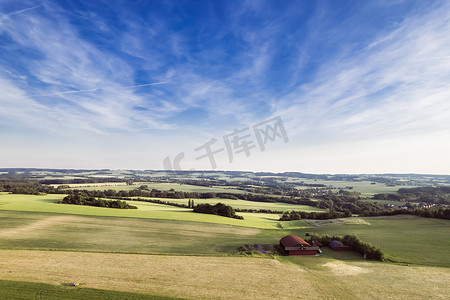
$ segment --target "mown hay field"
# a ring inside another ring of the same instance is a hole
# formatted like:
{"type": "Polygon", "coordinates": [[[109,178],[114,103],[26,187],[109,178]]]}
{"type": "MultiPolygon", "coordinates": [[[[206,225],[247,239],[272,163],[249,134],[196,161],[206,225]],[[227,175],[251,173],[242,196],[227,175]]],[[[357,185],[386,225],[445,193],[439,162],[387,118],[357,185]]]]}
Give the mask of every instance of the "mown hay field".
{"type": "Polygon", "coordinates": [[[310,299],[313,294],[315,298],[336,299],[446,299],[450,291],[449,285],[450,273],[448,268],[412,266],[402,266],[391,264],[357,261],[347,261],[318,257],[280,257],[279,260],[262,258],[140,255],[124,254],[7,250],[0,250],[0,254],[5,260],[0,261],[0,278],[9,280],[39,282],[62,286],[66,282],[79,282],[81,287],[194,299],[310,299]]]}

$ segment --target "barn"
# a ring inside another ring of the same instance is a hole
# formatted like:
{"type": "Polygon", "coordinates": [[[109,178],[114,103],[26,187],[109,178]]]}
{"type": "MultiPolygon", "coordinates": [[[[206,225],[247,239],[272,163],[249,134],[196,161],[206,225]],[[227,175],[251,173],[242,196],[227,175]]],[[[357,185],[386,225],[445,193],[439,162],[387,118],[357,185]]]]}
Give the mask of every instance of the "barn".
{"type": "Polygon", "coordinates": [[[336,251],[346,251],[351,249],[349,247],[345,245],[341,242],[337,240],[332,240],[329,245],[330,248],[336,251]]]}
{"type": "Polygon", "coordinates": [[[315,255],[319,249],[319,247],[311,245],[299,237],[294,235],[289,235],[284,237],[280,240],[280,245],[285,248],[284,249],[285,251],[289,253],[290,256],[295,255],[315,255]]]}

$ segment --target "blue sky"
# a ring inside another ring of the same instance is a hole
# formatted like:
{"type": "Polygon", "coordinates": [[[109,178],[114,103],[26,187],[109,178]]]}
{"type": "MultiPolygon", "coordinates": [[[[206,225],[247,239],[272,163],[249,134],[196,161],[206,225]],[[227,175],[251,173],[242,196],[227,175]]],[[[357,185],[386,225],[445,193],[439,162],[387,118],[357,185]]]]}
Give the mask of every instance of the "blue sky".
{"type": "Polygon", "coordinates": [[[218,170],[291,171],[322,173],[382,173],[389,172],[450,174],[450,1],[112,1],[26,1],[2,0],[0,8],[0,167],[107,168],[118,169],[162,169],[166,156],[173,163],[175,156],[183,152],[182,169],[212,169],[208,159],[195,159],[202,155],[197,149],[215,138],[212,150],[226,149],[215,155],[218,170]],[[277,116],[281,118],[289,140],[275,139],[262,151],[257,146],[251,126],[277,116]],[[223,138],[234,131],[247,129],[254,146],[248,154],[234,149],[232,162],[223,138]]]}

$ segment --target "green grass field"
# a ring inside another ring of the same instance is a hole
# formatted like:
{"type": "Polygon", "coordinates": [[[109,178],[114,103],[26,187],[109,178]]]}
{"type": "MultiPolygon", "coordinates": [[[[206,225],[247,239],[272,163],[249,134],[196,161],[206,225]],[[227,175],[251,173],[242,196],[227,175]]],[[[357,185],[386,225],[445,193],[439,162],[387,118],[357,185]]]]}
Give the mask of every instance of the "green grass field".
{"type": "MultiPolygon", "coordinates": [[[[450,221],[409,216],[400,216],[340,219],[336,220],[315,220],[280,222],[278,229],[270,229],[235,226],[225,224],[196,222],[190,221],[112,217],[12,211],[0,211],[0,233],[1,249],[56,249],[86,251],[148,253],[165,254],[228,255],[235,252],[238,247],[245,244],[278,244],[279,239],[285,235],[292,234],[303,236],[307,232],[334,234],[357,234],[362,240],[370,242],[382,248],[386,254],[387,258],[395,262],[423,265],[450,267],[448,252],[450,245],[450,221]]],[[[272,223],[271,219],[260,218],[260,222],[272,223]]]]}
{"type": "MultiPolygon", "coordinates": [[[[223,217],[193,213],[187,209],[156,204],[131,201],[139,210],[123,210],[60,204],[55,203],[65,195],[30,196],[0,193],[0,299],[152,299],[156,296],[195,299],[235,299],[280,298],[280,290],[286,298],[309,299],[313,296],[328,299],[388,299],[395,295],[395,299],[445,299],[450,293],[450,288],[445,282],[450,282],[450,262],[448,254],[450,247],[450,221],[403,215],[399,216],[277,222],[278,215],[241,213],[246,220],[237,220],[223,217]],[[282,236],[293,234],[303,237],[307,231],[322,234],[353,234],[382,248],[390,262],[372,262],[364,260],[361,255],[353,252],[335,252],[325,247],[321,257],[235,257],[238,247],[247,244],[277,245],[282,236]],[[64,283],[79,282],[79,287],[64,287],[64,283]]],[[[249,202],[248,205],[269,205],[273,204],[249,202]]],[[[215,201],[238,201],[227,199],[208,199],[215,201]]]]}
{"type": "Polygon", "coordinates": [[[450,220],[417,217],[408,215],[400,215],[396,216],[392,216],[330,220],[318,221],[320,220],[309,221],[307,222],[316,227],[310,229],[310,231],[322,234],[340,235],[347,234],[357,234],[362,240],[370,242],[382,248],[387,253],[387,258],[393,261],[418,264],[450,267],[449,251],[450,247],[450,220]]]}
{"type": "Polygon", "coordinates": [[[94,300],[107,299],[127,299],[131,300],[158,299],[177,299],[175,298],[147,295],[135,293],[123,292],[95,289],[89,288],[64,286],[64,283],[58,286],[58,285],[30,282],[0,280],[0,299],[44,299],[49,300],[72,299],[90,299],[94,300]]]}
{"type": "MultiPolygon", "coordinates": [[[[0,211],[0,248],[7,249],[38,249],[43,250],[54,249],[84,251],[117,252],[201,255],[228,255],[235,252],[239,246],[251,243],[277,244],[281,236],[292,232],[291,227],[284,230],[268,230],[220,224],[174,220],[126,218],[30,212],[8,211],[0,211]]],[[[296,221],[296,229],[301,223],[304,227],[308,226],[302,221],[296,221]]]]}
{"type": "Polygon", "coordinates": [[[295,264],[306,271],[309,282],[318,293],[316,297],[326,299],[445,299],[450,291],[450,287],[446,283],[450,278],[450,272],[448,268],[440,267],[409,266],[357,260],[350,252],[336,252],[325,248],[324,253],[320,258],[312,257],[280,257],[279,262],[295,264]]]}
{"type": "MultiPolygon", "coordinates": [[[[94,183],[72,184],[63,184],[70,187],[67,189],[80,189],[92,191],[93,190],[113,190],[117,191],[124,190],[132,190],[140,186],[132,185],[127,185],[126,182],[108,182],[106,183],[94,183]]],[[[60,184],[51,184],[50,186],[56,187],[60,186],[60,184]]]]}
{"type": "MultiPolygon", "coordinates": [[[[137,210],[114,209],[86,206],[60,204],[56,203],[66,195],[43,195],[39,196],[31,195],[16,195],[4,193],[0,195],[0,210],[28,211],[70,214],[100,216],[142,218],[191,221],[232,225],[257,228],[270,228],[275,229],[280,228],[279,215],[275,214],[245,213],[238,213],[244,217],[244,220],[235,219],[206,214],[193,213],[191,209],[177,207],[159,204],[137,201],[128,201],[129,203],[138,207],[137,210]]],[[[305,226],[304,222],[297,220],[298,228],[301,228],[305,226]]],[[[251,203],[259,204],[255,202],[248,202],[251,203]]]]}
{"type": "MultiPolygon", "coordinates": [[[[278,203],[265,202],[261,202],[241,200],[218,198],[212,198],[208,199],[193,199],[195,202],[195,204],[202,204],[204,203],[215,204],[220,202],[233,207],[233,208],[246,209],[269,209],[279,211],[289,211],[293,210],[309,212],[327,212],[328,210],[318,208],[306,205],[301,205],[284,203],[276,202],[278,203]]],[[[180,199],[160,198],[147,198],[150,199],[155,199],[182,204],[188,204],[188,200],[193,198],[180,199]]],[[[146,197],[141,197],[142,199],[146,199],[146,197]]]]}
{"type": "MultiPolygon", "coordinates": [[[[370,181],[339,181],[325,180],[321,180],[305,179],[301,178],[299,179],[291,179],[290,182],[297,182],[302,181],[308,184],[323,184],[327,186],[331,186],[336,188],[343,189],[350,191],[355,191],[360,192],[362,197],[371,197],[375,194],[380,193],[396,193],[399,188],[407,188],[413,186],[395,186],[393,187],[387,186],[383,183],[376,183],[374,184],[370,181]],[[346,189],[348,187],[354,187],[351,189],[346,189]]],[[[298,188],[309,188],[304,186],[298,186],[298,188]]]]}

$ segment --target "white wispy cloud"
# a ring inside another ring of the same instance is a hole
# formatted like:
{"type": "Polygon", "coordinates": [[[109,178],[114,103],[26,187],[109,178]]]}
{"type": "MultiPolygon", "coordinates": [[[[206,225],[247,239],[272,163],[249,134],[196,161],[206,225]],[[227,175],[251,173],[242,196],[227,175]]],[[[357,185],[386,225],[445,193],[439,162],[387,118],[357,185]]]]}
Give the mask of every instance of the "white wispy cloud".
{"type": "Polygon", "coordinates": [[[446,2],[420,15],[410,16],[389,31],[383,33],[365,48],[350,56],[342,52],[340,59],[328,62],[322,66],[321,70],[313,81],[300,87],[277,104],[277,113],[283,114],[291,129],[297,128],[296,132],[304,136],[311,132],[323,134],[324,139],[333,138],[365,139],[371,137],[396,135],[423,130],[444,130],[449,128],[446,120],[450,119],[450,91],[448,83],[450,79],[450,61],[448,57],[450,46],[450,29],[449,6],[446,2]]]}
{"type": "MultiPolygon", "coordinates": [[[[23,7],[0,16],[0,37],[8,42],[0,47],[6,57],[0,57],[0,124],[7,128],[17,127],[38,128],[60,137],[67,132],[77,137],[73,143],[87,143],[81,138],[86,132],[95,141],[105,142],[112,136],[135,144],[150,136],[146,145],[183,151],[239,128],[257,123],[275,115],[281,115],[291,139],[285,150],[279,148],[273,164],[298,167],[295,162],[299,153],[315,164],[328,154],[328,161],[358,155],[357,151],[348,151],[348,147],[365,151],[359,162],[379,154],[370,152],[373,147],[396,146],[394,155],[401,156],[409,143],[417,148],[416,158],[425,151],[418,141],[450,151],[450,147],[439,139],[449,134],[450,104],[450,51],[450,5],[446,2],[435,2],[396,18],[396,22],[362,34],[365,28],[352,28],[361,21],[361,16],[348,14],[345,20],[329,20],[330,16],[336,17],[324,1],[313,4],[307,15],[301,10],[309,4],[294,2],[279,9],[272,2],[250,1],[239,3],[225,4],[222,13],[210,9],[204,22],[179,21],[187,15],[180,6],[169,4],[163,8],[168,12],[176,9],[177,20],[151,13],[138,14],[120,5],[104,4],[115,18],[113,23],[98,10],[86,8],[69,10],[56,1],[28,2],[23,7]],[[190,110],[199,113],[184,123],[176,118],[186,116],[190,110]]],[[[393,5],[390,1],[378,5],[393,5]]]]}
{"type": "MultiPolygon", "coordinates": [[[[36,94],[28,95],[28,97],[40,97],[53,96],[70,94],[74,94],[91,92],[107,90],[112,88],[114,87],[110,87],[106,86],[105,87],[101,87],[92,89],[80,90],[65,91],[57,92],[50,94],[36,94]]],[[[128,86],[116,87],[114,88],[123,89],[131,89],[135,88],[151,86],[165,84],[164,82],[154,82],[156,83],[151,83],[128,86]]]]}
{"type": "Polygon", "coordinates": [[[51,1],[49,0],[36,5],[22,9],[12,12],[5,14],[0,17],[0,25],[3,20],[12,16],[27,12],[38,8],[42,6],[43,6],[49,2],[51,1]]]}
{"type": "MultiPolygon", "coordinates": [[[[25,49],[32,49],[39,56],[38,60],[28,59],[28,78],[20,82],[5,81],[16,91],[22,89],[27,91],[8,95],[2,94],[2,103],[7,103],[10,108],[14,107],[21,108],[16,114],[16,121],[35,119],[60,121],[58,124],[75,128],[84,128],[98,132],[111,129],[132,130],[142,127],[159,129],[170,128],[170,125],[159,119],[157,115],[137,111],[132,108],[137,105],[152,108],[144,98],[134,93],[137,88],[150,88],[162,83],[133,84],[133,69],[124,61],[115,55],[106,53],[83,39],[65,17],[60,8],[52,3],[47,3],[44,14],[33,14],[28,10],[22,10],[23,14],[18,14],[4,22],[1,30],[9,34],[14,41],[25,49]],[[23,99],[30,101],[41,108],[38,113],[35,109],[28,109],[34,105],[21,106],[23,99]],[[31,79],[39,82],[39,86],[26,84],[31,79]],[[56,112],[60,113],[61,118],[50,117],[56,112]]],[[[4,109],[1,114],[11,114],[4,109]]],[[[49,122],[35,122],[43,125],[49,122]]],[[[158,107],[158,102],[152,105],[158,107]]]]}

